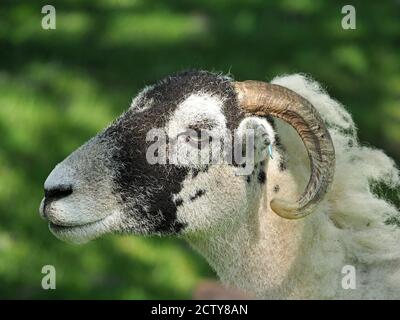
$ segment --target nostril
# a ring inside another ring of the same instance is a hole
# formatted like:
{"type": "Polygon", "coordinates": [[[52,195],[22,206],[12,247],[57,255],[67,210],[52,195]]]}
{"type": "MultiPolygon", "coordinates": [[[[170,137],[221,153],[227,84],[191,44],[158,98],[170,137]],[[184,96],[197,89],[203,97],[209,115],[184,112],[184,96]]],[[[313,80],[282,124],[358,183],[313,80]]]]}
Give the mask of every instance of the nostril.
{"type": "Polygon", "coordinates": [[[45,189],[45,198],[48,199],[53,199],[51,200],[59,199],[67,197],[73,193],[73,190],[71,185],[58,185],[60,186],[53,187],[49,189],[45,189]]]}

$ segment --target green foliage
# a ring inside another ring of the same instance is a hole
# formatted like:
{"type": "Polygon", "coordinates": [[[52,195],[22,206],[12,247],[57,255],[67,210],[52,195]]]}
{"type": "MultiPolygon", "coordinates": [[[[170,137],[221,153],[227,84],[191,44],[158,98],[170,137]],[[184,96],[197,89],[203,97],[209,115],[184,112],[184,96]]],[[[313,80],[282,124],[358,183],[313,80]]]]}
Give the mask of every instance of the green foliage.
{"type": "MultiPolygon", "coordinates": [[[[375,181],[370,181],[370,189],[373,194],[380,199],[385,200],[396,208],[398,213],[400,211],[400,185],[390,185],[386,182],[382,181],[377,181],[373,180],[375,181]]],[[[397,216],[392,216],[386,219],[384,223],[391,225],[395,225],[400,228],[400,216],[396,215],[397,216]]]]}
{"type": "Polygon", "coordinates": [[[377,196],[377,197],[386,201],[393,205],[399,212],[400,210],[400,191],[399,186],[391,186],[384,182],[380,181],[373,181],[370,185],[371,192],[377,196]]]}
{"type": "Polygon", "coordinates": [[[128,107],[130,100],[140,88],[170,73],[189,68],[201,68],[231,73],[239,80],[249,79],[268,80],[280,73],[307,72],[327,87],[329,93],[347,106],[354,116],[362,140],[385,150],[396,159],[400,159],[400,75],[399,42],[400,34],[399,3],[393,0],[381,2],[352,1],[357,13],[357,30],[341,29],[341,7],[347,3],[340,1],[193,0],[189,1],[142,0],[52,1],[57,11],[57,30],[41,29],[41,7],[48,2],[2,0],[0,14],[0,298],[187,298],[200,278],[214,276],[205,261],[179,240],[169,239],[109,236],[83,246],[73,246],[56,240],[39,217],[38,208],[43,193],[42,186],[47,175],[56,164],[128,107]],[[41,290],[41,267],[48,263],[57,268],[57,290],[41,290]]]}

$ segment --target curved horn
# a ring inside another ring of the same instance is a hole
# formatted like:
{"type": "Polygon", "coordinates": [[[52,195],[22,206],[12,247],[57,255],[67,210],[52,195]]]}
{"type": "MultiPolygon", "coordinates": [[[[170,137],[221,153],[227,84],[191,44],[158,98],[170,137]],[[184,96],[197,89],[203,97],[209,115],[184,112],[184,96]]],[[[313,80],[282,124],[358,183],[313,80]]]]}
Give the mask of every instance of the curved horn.
{"type": "Polygon", "coordinates": [[[321,201],[333,179],[335,163],[335,150],[329,133],[320,115],[311,103],[296,93],[284,87],[277,85],[256,81],[245,81],[243,82],[234,82],[233,84],[237,93],[239,104],[245,112],[261,116],[270,115],[280,118],[290,124],[299,134],[307,150],[310,161],[311,175],[305,190],[301,196],[296,202],[292,203],[282,199],[272,199],[270,206],[275,213],[284,218],[291,219],[296,219],[301,218],[311,213],[317,204],[321,201]]]}

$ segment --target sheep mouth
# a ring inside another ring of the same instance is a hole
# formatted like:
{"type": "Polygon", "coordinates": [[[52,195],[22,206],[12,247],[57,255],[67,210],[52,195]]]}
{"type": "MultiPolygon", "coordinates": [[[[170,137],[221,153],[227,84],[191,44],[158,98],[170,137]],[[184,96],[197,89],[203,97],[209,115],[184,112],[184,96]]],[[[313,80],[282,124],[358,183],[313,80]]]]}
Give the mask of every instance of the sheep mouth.
{"type": "Polygon", "coordinates": [[[54,223],[50,221],[49,222],[49,226],[52,230],[59,231],[66,231],[79,228],[83,228],[92,226],[97,223],[98,223],[105,219],[101,219],[96,221],[88,223],[76,225],[65,225],[54,223]]]}
{"type": "Polygon", "coordinates": [[[67,242],[78,243],[85,243],[102,235],[111,231],[111,227],[110,222],[106,221],[109,216],[108,217],[93,222],[77,225],[60,225],[49,221],[48,226],[51,233],[59,239],[67,242]]]}

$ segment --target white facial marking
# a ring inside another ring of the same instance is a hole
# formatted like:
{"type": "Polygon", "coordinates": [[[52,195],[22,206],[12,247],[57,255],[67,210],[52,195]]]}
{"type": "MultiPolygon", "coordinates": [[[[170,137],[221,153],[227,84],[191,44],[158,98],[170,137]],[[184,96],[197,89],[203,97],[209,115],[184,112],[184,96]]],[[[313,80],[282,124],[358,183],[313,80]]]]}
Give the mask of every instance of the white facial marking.
{"type": "Polygon", "coordinates": [[[246,186],[243,177],[235,176],[235,171],[231,166],[225,165],[211,166],[207,172],[201,172],[194,178],[188,176],[183,183],[183,187],[181,191],[174,199],[183,199],[182,205],[178,207],[177,213],[178,221],[187,223],[187,227],[183,233],[189,233],[201,230],[207,230],[229,228],[232,222],[241,219],[241,214],[244,212],[247,205],[246,196],[246,186]],[[194,196],[201,190],[202,196],[194,196]],[[230,188],[228,193],[227,188],[230,188]]]}
{"type": "Polygon", "coordinates": [[[170,138],[174,138],[180,133],[187,129],[191,124],[200,123],[205,121],[212,122],[214,125],[212,130],[219,131],[225,131],[226,127],[226,119],[223,113],[222,109],[224,101],[220,97],[214,96],[204,93],[197,93],[189,96],[186,100],[179,104],[169,122],[167,130],[168,135],[170,138]]]}
{"type": "Polygon", "coordinates": [[[186,100],[179,104],[167,125],[166,129],[170,142],[172,158],[172,162],[193,167],[199,165],[212,163],[210,155],[214,158],[218,158],[218,154],[221,152],[220,141],[225,139],[227,135],[226,120],[222,110],[224,101],[219,97],[200,92],[195,94],[190,95],[186,100]],[[200,150],[196,147],[186,141],[187,135],[181,135],[189,130],[193,132],[199,131],[212,137],[213,143],[210,144],[206,135],[205,147],[200,150]],[[192,129],[197,127],[196,131],[192,129]],[[210,153],[210,147],[213,151],[210,153]]]}

